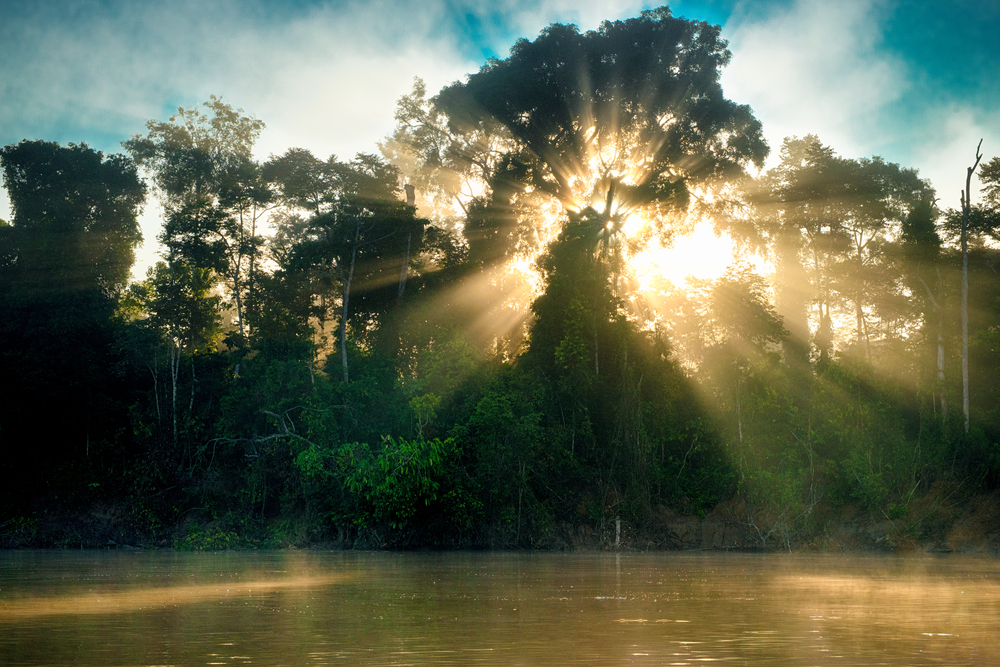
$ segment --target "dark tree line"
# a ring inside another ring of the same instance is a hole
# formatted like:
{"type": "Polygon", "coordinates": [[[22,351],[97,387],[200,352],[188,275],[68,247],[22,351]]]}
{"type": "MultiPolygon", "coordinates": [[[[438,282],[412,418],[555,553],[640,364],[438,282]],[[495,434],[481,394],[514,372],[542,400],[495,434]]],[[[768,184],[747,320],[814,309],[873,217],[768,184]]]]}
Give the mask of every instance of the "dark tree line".
{"type": "Polygon", "coordinates": [[[907,517],[909,502],[938,484],[971,491],[997,485],[1000,396],[991,379],[1000,362],[995,271],[1000,210],[1000,158],[977,164],[983,202],[948,210],[915,171],[877,158],[845,159],[813,135],[785,139],[778,166],[755,177],[769,151],[750,108],[726,99],[718,80],[731,56],[717,26],[680,19],[664,7],[587,32],[557,24],[429,99],[420,80],[396,108],[397,129],[374,154],[322,159],[299,147],[258,162],[252,150],[265,124],[218,98],[183,110],[123,143],[126,155],[105,156],[85,146],[26,141],[0,149],[0,164],[15,216],[0,226],[0,441],[5,457],[2,520],[23,529],[38,508],[56,502],[82,507],[98,499],[123,505],[135,530],[196,548],[336,539],[361,545],[526,547],[550,544],[562,525],[586,525],[606,539],[615,520],[653,537],[664,513],[703,513],[733,496],[761,545],[788,544],[823,530],[816,507],[850,505],[894,518],[907,517]],[[667,244],[704,219],[774,264],[773,280],[738,262],[719,280],[640,288],[632,260],[651,243],[667,244]],[[163,203],[162,257],[141,282],[127,283],[140,233],[135,220],[148,191],[163,203]],[[962,313],[969,317],[969,411],[962,412],[962,313]],[[532,292],[514,267],[528,265],[538,280],[532,292]],[[968,305],[962,299],[962,254],[968,258],[968,305]]]}

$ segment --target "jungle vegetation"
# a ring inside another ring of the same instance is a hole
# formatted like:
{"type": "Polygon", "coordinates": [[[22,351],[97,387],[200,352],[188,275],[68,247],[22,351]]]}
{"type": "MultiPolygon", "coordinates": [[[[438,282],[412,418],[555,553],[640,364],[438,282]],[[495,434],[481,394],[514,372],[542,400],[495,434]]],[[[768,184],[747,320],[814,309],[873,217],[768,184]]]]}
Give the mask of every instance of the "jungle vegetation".
{"type": "Polygon", "coordinates": [[[218,98],[155,121],[110,157],[81,144],[26,141],[0,148],[0,164],[14,219],[0,223],[0,442],[3,453],[0,531],[23,530],[46,507],[115,503],[139,533],[191,547],[335,541],[364,547],[542,547],[556,524],[589,525],[599,534],[617,519],[651,533],[661,513],[702,514],[734,496],[762,537],[810,532],[816,504],[851,505],[880,516],[905,518],[910,502],[940,483],[970,494],[1000,485],[1000,249],[1000,159],[970,152],[970,172],[985,194],[949,209],[917,171],[873,157],[844,158],[814,135],[784,139],[777,167],[761,171],[770,150],[751,109],[725,97],[718,79],[731,57],[718,26],[676,18],[665,7],[588,32],[556,24],[431,97],[420,79],[396,107],[396,130],[369,153],[344,160],[295,148],[259,161],[252,151],[265,123],[218,98]],[[705,220],[774,270],[737,260],[722,277],[679,284],[642,278],[636,259],[686,233],[705,220]],[[128,280],[140,236],[136,216],[149,196],[163,203],[162,257],[141,281],[128,280]]]}

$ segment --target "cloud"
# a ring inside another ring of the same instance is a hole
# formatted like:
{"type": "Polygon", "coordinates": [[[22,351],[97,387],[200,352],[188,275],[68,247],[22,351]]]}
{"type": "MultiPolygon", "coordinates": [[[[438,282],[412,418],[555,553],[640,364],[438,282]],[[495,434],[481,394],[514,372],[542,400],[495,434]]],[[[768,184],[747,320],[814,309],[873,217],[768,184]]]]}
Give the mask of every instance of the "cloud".
{"type": "Polygon", "coordinates": [[[316,132],[318,144],[354,148],[377,139],[376,127],[391,128],[395,98],[408,91],[415,73],[442,84],[479,64],[461,55],[460,36],[439,30],[444,4],[412,9],[393,1],[308,4],[276,15],[266,3],[228,1],[219,3],[104,3],[92,12],[67,12],[66,3],[48,2],[8,19],[0,59],[6,73],[0,112],[6,120],[0,139],[7,142],[35,136],[47,139],[105,141],[101,148],[114,150],[109,134],[123,140],[132,132],[141,132],[145,119],[165,117],[176,107],[200,103],[214,92],[272,124],[295,136],[316,132]]]}
{"type": "MultiPolygon", "coordinates": [[[[636,15],[642,7],[640,2],[625,2],[610,12],[599,0],[508,1],[487,5],[469,0],[439,0],[418,4],[393,0],[349,0],[289,3],[183,0],[167,3],[141,3],[113,0],[101,3],[80,3],[69,0],[44,0],[0,7],[0,69],[6,72],[0,85],[0,144],[38,138],[63,142],[84,142],[104,152],[120,152],[120,141],[143,131],[147,119],[165,120],[180,106],[199,105],[214,93],[267,123],[256,151],[261,159],[292,147],[304,147],[323,157],[334,153],[345,160],[360,151],[376,151],[375,142],[391,132],[396,100],[411,89],[414,75],[425,79],[431,92],[479,68],[488,53],[504,56],[517,37],[533,38],[545,25],[557,21],[578,23],[582,29],[594,28],[604,19],[636,15]]],[[[143,263],[152,262],[152,241],[159,229],[158,208],[151,201],[142,217],[146,246],[143,263]]],[[[5,194],[0,190],[0,217],[9,217],[5,194]]]]}
{"type": "MultiPolygon", "coordinates": [[[[419,4],[393,0],[303,0],[279,3],[266,0],[176,0],[169,3],[141,3],[119,0],[92,3],[69,0],[38,0],[28,3],[0,3],[0,146],[26,138],[85,143],[105,152],[118,152],[121,141],[143,130],[147,119],[166,119],[180,106],[199,105],[214,93],[267,123],[256,152],[261,159],[295,146],[348,160],[358,151],[375,151],[375,142],[391,131],[396,100],[411,89],[414,75],[425,79],[431,92],[478,69],[488,55],[505,56],[517,37],[531,39],[552,22],[575,23],[583,30],[595,29],[603,20],[625,19],[658,4],[626,0],[610,8],[605,0],[432,0],[419,4]]],[[[930,77],[911,53],[886,48],[885,35],[915,35],[898,27],[907,0],[802,0],[738,1],[729,14],[729,0],[671,2],[678,16],[730,15],[723,31],[735,55],[722,80],[728,97],[753,107],[773,148],[773,160],[784,136],[814,133],[847,158],[878,154],[930,176],[947,204],[961,186],[976,142],[983,135],[986,158],[1000,151],[1000,127],[992,106],[928,91],[930,77]]],[[[149,204],[142,220],[149,242],[159,230],[156,206],[149,204]]],[[[0,188],[0,218],[10,219],[5,193],[0,188]]],[[[146,262],[153,257],[147,242],[146,262]]]]}
{"type": "MultiPolygon", "coordinates": [[[[906,3],[865,0],[831,3],[818,0],[794,0],[788,3],[745,2],[737,7],[723,30],[735,55],[722,80],[728,97],[753,107],[772,149],[769,166],[776,164],[782,139],[788,136],[813,133],[842,156],[855,158],[881,154],[886,160],[916,169],[935,186],[943,207],[957,207],[958,192],[965,187],[965,169],[973,163],[976,143],[983,137],[985,159],[1000,152],[1000,122],[986,100],[996,93],[996,86],[950,87],[940,45],[957,43],[963,33],[939,35],[937,43],[921,43],[914,34],[906,3]],[[887,45],[887,35],[895,41],[887,45]]],[[[978,62],[982,48],[970,43],[960,55],[963,61],[978,62]]],[[[986,73],[973,71],[953,80],[967,83],[981,79],[986,73]]],[[[979,189],[973,178],[974,201],[979,189]]]]}
{"type": "Polygon", "coordinates": [[[856,156],[880,139],[879,125],[885,110],[906,92],[907,66],[902,60],[880,50],[881,25],[886,15],[881,2],[827,2],[823,0],[798,0],[789,6],[769,5],[767,14],[762,15],[760,3],[745,3],[737,7],[723,31],[735,56],[723,76],[723,85],[729,98],[751,105],[762,122],[772,150],[773,163],[783,137],[813,133],[845,155],[856,156]]]}
{"type": "MultiPolygon", "coordinates": [[[[309,148],[322,157],[334,153],[346,159],[361,151],[375,152],[375,142],[391,131],[396,100],[410,90],[415,74],[426,79],[432,91],[480,65],[463,54],[462,35],[440,27],[447,24],[447,4],[434,2],[420,8],[385,1],[306,4],[276,13],[264,2],[205,3],[192,1],[177,3],[104,3],[93,8],[66,2],[45,2],[17,11],[0,9],[0,63],[5,73],[0,100],[0,144],[14,143],[24,138],[86,143],[105,152],[120,152],[120,142],[135,133],[143,133],[146,119],[166,119],[180,106],[198,105],[214,93],[267,123],[256,153],[262,158],[294,146],[309,148]]],[[[151,203],[142,218],[146,247],[144,263],[152,262],[151,243],[159,229],[158,208],[151,203]]],[[[5,193],[0,191],[0,217],[10,218],[5,193]]]]}
{"type": "MultiPolygon", "coordinates": [[[[965,189],[967,169],[974,164],[977,145],[982,138],[984,162],[994,155],[1000,154],[1000,135],[995,124],[991,127],[983,121],[973,109],[957,105],[929,109],[925,122],[926,131],[921,142],[914,148],[913,163],[921,166],[920,173],[935,185],[940,208],[960,209],[960,192],[965,189]]],[[[978,179],[974,176],[971,183],[972,201],[977,202],[981,188],[978,179]]]]}

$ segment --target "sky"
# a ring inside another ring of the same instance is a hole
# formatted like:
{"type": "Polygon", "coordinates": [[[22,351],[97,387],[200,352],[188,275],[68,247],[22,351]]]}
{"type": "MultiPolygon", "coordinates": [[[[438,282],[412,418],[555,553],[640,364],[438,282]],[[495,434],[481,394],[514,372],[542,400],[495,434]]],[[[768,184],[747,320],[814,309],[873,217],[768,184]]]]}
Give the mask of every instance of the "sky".
{"type": "MultiPolygon", "coordinates": [[[[0,146],[26,139],[82,143],[107,153],[121,152],[120,141],[144,132],[147,119],[166,120],[177,108],[202,104],[213,94],[267,123],[255,152],[261,160],[295,146],[348,160],[358,152],[377,152],[376,142],[391,133],[396,100],[411,90],[414,77],[425,79],[430,93],[477,70],[489,57],[504,57],[518,37],[532,39],[549,23],[572,23],[587,31],[603,21],[629,18],[660,3],[587,0],[424,0],[420,3],[397,0],[166,0],[156,3],[116,0],[35,0],[31,2],[0,2],[0,146]]],[[[917,170],[935,186],[942,208],[956,207],[980,138],[986,160],[1000,153],[1000,0],[683,0],[669,4],[674,15],[721,25],[734,57],[722,76],[726,97],[754,108],[772,150],[769,166],[776,164],[783,137],[813,133],[845,158],[878,156],[917,170]]],[[[141,219],[146,242],[135,276],[154,260],[159,209],[150,201],[141,219]]],[[[12,218],[5,191],[0,190],[0,219],[12,218]]]]}

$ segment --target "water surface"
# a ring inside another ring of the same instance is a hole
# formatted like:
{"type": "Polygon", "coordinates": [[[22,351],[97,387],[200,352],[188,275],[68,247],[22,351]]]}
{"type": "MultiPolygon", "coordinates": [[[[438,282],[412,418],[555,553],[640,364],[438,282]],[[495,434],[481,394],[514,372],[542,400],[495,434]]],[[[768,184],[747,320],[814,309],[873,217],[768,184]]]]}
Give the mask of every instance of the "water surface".
{"type": "Polygon", "coordinates": [[[229,553],[0,552],[0,663],[7,665],[469,665],[699,665],[711,662],[741,665],[1000,665],[1000,564],[996,560],[968,558],[697,554],[607,554],[379,553],[278,551],[229,553]]]}

